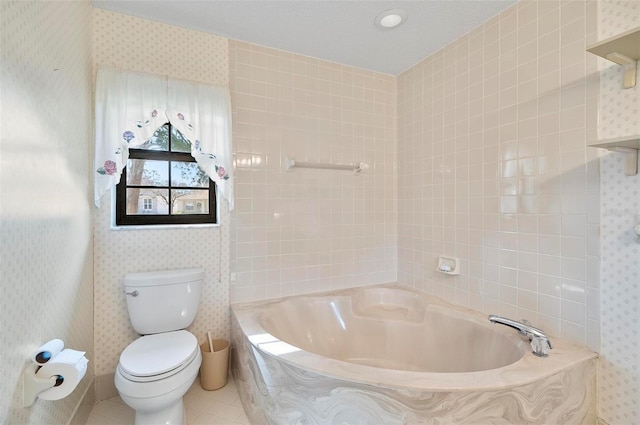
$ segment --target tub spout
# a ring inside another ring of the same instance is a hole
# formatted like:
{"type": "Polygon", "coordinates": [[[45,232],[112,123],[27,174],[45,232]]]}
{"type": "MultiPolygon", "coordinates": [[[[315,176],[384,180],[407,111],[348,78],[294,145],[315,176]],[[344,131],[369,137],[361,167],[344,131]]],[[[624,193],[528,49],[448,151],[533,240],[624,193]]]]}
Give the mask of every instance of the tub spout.
{"type": "Polygon", "coordinates": [[[529,338],[534,355],[541,357],[547,357],[549,351],[552,347],[551,342],[543,331],[530,325],[531,324],[516,321],[504,317],[493,315],[488,316],[489,321],[511,327],[517,330],[522,334],[529,338]]]}

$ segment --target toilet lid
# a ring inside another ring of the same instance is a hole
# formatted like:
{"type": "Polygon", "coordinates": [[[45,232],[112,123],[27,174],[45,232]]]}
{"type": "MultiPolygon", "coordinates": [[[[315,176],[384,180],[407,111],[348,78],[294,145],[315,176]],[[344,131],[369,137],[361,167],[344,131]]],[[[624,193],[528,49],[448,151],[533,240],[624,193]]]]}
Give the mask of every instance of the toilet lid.
{"type": "Polygon", "coordinates": [[[163,374],[179,367],[192,358],[198,347],[197,340],[194,335],[184,330],[143,336],[132,343],[121,353],[119,367],[129,375],[140,377],[148,377],[163,374]]]}

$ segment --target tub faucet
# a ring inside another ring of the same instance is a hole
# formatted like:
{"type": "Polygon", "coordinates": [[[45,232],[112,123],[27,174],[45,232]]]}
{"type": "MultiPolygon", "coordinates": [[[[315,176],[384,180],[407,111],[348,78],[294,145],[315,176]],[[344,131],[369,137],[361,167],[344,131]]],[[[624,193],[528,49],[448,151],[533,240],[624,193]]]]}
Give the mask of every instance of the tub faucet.
{"type": "Polygon", "coordinates": [[[552,347],[550,341],[543,331],[530,325],[527,321],[519,322],[504,317],[493,315],[489,315],[488,318],[490,322],[497,323],[508,326],[517,330],[522,334],[529,338],[534,355],[541,357],[547,357],[549,351],[552,347]]]}

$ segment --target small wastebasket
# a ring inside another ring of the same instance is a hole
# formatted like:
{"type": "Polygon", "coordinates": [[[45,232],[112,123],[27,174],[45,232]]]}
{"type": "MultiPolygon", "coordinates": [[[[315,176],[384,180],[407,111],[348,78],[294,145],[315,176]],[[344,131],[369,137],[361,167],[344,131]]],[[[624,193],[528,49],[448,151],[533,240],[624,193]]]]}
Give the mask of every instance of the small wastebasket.
{"type": "Polygon", "coordinates": [[[216,390],[225,386],[227,382],[229,359],[229,350],[230,344],[228,340],[224,339],[213,339],[212,342],[214,352],[210,351],[209,343],[207,342],[200,345],[202,357],[202,361],[200,369],[200,382],[203,389],[208,390],[216,390]]]}

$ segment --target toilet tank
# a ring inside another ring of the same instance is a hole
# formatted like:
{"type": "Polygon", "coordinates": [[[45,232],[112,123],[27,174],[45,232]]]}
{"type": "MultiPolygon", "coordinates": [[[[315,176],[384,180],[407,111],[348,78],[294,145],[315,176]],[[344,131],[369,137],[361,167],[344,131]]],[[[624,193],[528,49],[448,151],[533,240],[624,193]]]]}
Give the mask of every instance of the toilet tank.
{"type": "Polygon", "coordinates": [[[127,274],[123,281],[130,320],[135,330],[142,335],[173,331],[186,328],[192,323],[196,315],[200,299],[204,269],[191,269],[160,271],[127,274]]]}

